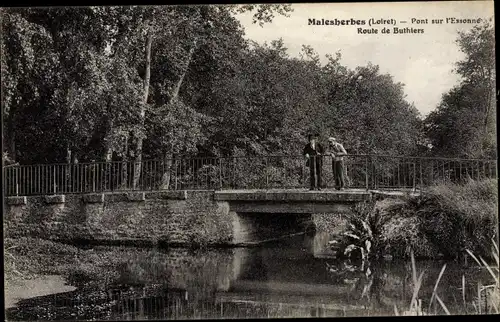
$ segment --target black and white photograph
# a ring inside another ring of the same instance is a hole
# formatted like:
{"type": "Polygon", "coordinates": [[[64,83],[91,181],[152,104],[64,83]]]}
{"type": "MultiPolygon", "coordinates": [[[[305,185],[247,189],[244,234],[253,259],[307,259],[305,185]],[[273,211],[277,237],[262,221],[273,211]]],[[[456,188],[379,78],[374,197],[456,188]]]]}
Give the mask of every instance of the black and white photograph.
{"type": "Polygon", "coordinates": [[[249,319],[491,315],[500,313],[497,134],[494,1],[409,1],[405,2],[360,2],[54,6],[0,7],[1,33],[2,172],[3,213],[4,305],[6,321],[35,321],[249,319]]]}

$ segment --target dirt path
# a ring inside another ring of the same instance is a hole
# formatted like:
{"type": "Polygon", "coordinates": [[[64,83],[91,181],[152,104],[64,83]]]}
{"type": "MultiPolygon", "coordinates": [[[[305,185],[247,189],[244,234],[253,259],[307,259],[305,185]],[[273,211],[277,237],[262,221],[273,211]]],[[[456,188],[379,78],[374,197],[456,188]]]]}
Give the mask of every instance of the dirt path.
{"type": "Polygon", "coordinates": [[[57,275],[46,275],[29,280],[25,280],[13,282],[9,286],[5,288],[5,308],[7,309],[15,306],[18,301],[25,299],[41,296],[71,291],[75,290],[76,288],[72,286],[66,285],[64,278],[57,275]]]}

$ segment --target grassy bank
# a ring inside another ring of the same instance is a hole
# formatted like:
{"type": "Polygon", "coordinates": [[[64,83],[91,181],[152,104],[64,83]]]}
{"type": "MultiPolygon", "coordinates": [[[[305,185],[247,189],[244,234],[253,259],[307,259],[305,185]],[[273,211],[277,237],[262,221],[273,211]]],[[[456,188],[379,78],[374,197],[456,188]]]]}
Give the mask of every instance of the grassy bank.
{"type": "MultiPolygon", "coordinates": [[[[407,231],[407,236],[413,237],[416,235],[422,238],[422,242],[418,244],[418,238],[413,238],[416,243],[406,244],[411,248],[417,250],[419,244],[427,244],[429,249],[423,249],[416,255],[441,254],[446,257],[453,258],[465,256],[467,249],[479,256],[491,258],[491,241],[498,239],[498,185],[496,180],[476,181],[472,180],[463,185],[453,184],[443,184],[432,187],[425,193],[418,197],[409,199],[402,207],[403,214],[414,219],[416,232],[407,231]]],[[[396,246],[392,242],[390,246],[396,246]]]]}
{"type": "Polygon", "coordinates": [[[476,181],[472,180],[464,184],[441,184],[432,187],[417,197],[409,197],[405,200],[396,200],[388,199],[359,206],[349,220],[348,230],[344,232],[343,243],[348,250],[361,250],[373,257],[390,256],[394,258],[409,258],[412,250],[416,258],[457,258],[466,256],[468,250],[479,256],[491,259],[491,241],[498,239],[498,216],[497,212],[498,202],[497,180],[476,181]]]}
{"type": "Polygon", "coordinates": [[[4,238],[4,267],[6,288],[11,284],[24,280],[37,278],[42,275],[56,274],[68,264],[75,264],[75,258],[80,251],[75,247],[41,239],[27,238],[20,238],[18,239],[4,238]]]}

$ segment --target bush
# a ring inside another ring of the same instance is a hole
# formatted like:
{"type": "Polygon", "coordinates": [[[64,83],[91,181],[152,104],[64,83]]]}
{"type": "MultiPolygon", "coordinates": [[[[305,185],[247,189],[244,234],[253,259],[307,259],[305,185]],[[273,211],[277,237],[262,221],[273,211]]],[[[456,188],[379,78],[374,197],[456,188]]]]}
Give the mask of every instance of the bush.
{"type": "Polygon", "coordinates": [[[439,254],[439,250],[433,243],[429,241],[425,234],[421,231],[419,219],[416,217],[407,217],[396,215],[386,222],[382,230],[383,240],[383,249],[383,253],[388,254],[396,258],[409,258],[412,250],[416,257],[420,257],[424,258],[435,257],[439,254]]]}
{"type": "Polygon", "coordinates": [[[358,210],[349,220],[351,229],[348,234],[356,235],[349,241],[355,245],[362,247],[366,240],[370,240],[372,248],[370,256],[378,257],[385,254],[400,258],[409,258],[412,249],[416,257],[434,258],[442,256],[452,258],[465,255],[465,248],[481,256],[490,258],[490,250],[491,240],[496,238],[498,230],[497,204],[498,200],[497,181],[489,179],[482,181],[469,181],[464,184],[454,184],[448,183],[436,185],[418,197],[409,198],[405,201],[385,200],[377,202],[377,206],[366,205],[362,211],[358,210]]]}
{"type": "Polygon", "coordinates": [[[490,241],[498,235],[498,217],[497,212],[498,196],[496,180],[477,181],[471,180],[462,185],[454,184],[442,184],[434,187],[427,193],[419,197],[420,200],[411,201],[409,206],[413,206],[421,222],[420,226],[430,240],[439,247],[441,252],[446,256],[455,257],[464,253],[466,248],[479,255],[487,257],[490,253],[490,241]]]}
{"type": "MultiPolygon", "coordinates": [[[[447,183],[436,185],[420,196],[408,199],[406,203],[397,209],[392,209],[393,216],[410,218],[406,224],[401,224],[399,230],[396,226],[397,221],[393,218],[389,224],[395,227],[386,227],[386,234],[396,248],[409,247],[414,248],[416,256],[435,257],[431,254],[437,255],[440,253],[446,257],[458,257],[465,253],[465,249],[469,249],[482,256],[489,256],[490,240],[496,236],[498,227],[497,206],[498,199],[497,182],[491,179],[482,181],[471,180],[464,184],[455,184],[447,183]],[[406,241],[405,245],[396,243],[397,237],[406,241]]],[[[409,253],[399,250],[395,253],[409,253]]]]}

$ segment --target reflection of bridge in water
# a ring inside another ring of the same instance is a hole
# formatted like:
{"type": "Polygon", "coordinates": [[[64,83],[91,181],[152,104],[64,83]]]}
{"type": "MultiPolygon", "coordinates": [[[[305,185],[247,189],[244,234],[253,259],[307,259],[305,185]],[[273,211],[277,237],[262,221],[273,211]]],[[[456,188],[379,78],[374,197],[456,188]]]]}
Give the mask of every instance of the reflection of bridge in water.
{"type": "MultiPolygon", "coordinates": [[[[370,279],[356,267],[347,268],[343,262],[332,263],[331,259],[315,257],[314,253],[325,253],[323,249],[309,237],[298,236],[287,241],[283,241],[271,247],[257,248],[240,248],[232,250],[228,256],[211,263],[209,268],[207,260],[201,260],[205,263],[202,269],[208,272],[201,281],[193,277],[198,274],[189,268],[194,266],[186,261],[185,266],[176,268],[177,272],[167,280],[169,296],[171,300],[170,305],[177,308],[177,313],[186,312],[188,307],[195,307],[205,311],[225,312],[222,317],[248,309],[248,315],[266,312],[276,316],[342,316],[345,311],[360,310],[364,308],[364,303],[354,304],[355,300],[361,299],[364,288],[370,283],[370,279]]],[[[151,282],[156,278],[151,277],[151,282]]]]}
{"type": "Polygon", "coordinates": [[[21,310],[12,309],[7,313],[11,320],[44,319],[44,314],[52,313],[50,318],[63,319],[79,318],[84,319],[150,319],[275,317],[343,316],[345,310],[350,311],[363,309],[363,305],[353,304],[352,299],[359,298],[366,283],[362,272],[342,272],[343,266],[336,266],[340,272],[334,273],[329,270],[325,259],[315,258],[311,252],[314,242],[303,244],[303,237],[297,237],[291,241],[281,243],[272,248],[241,248],[223,251],[219,250],[191,251],[180,249],[171,249],[167,253],[146,251],[140,256],[124,253],[124,262],[114,268],[120,276],[114,283],[92,290],[87,287],[76,291],[46,296],[31,300],[25,300],[20,303],[21,310]]]}
{"type": "MultiPolygon", "coordinates": [[[[346,271],[343,263],[333,264],[339,271],[334,273],[327,263],[327,259],[315,258],[311,251],[314,243],[310,242],[310,248],[304,248],[302,237],[298,237],[295,244],[284,243],[275,247],[257,248],[237,248],[224,261],[220,260],[211,267],[204,266],[204,269],[215,274],[206,274],[204,280],[196,280],[188,267],[179,267],[178,271],[167,282],[167,295],[159,297],[149,297],[122,299],[115,308],[117,314],[132,314],[129,308],[133,308],[137,318],[148,316],[154,311],[162,318],[192,318],[197,316],[213,318],[228,317],[263,317],[270,316],[281,317],[344,316],[347,311],[361,310],[365,308],[363,303],[353,304],[354,300],[361,299],[364,287],[369,283],[369,279],[359,270],[346,271]],[[156,308],[151,307],[153,301],[156,308]]],[[[151,281],[156,279],[151,275],[151,281]]]]}
{"type": "Polygon", "coordinates": [[[223,317],[288,317],[341,316],[358,314],[365,309],[369,298],[373,298],[374,289],[380,286],[374,273],[368,276],[357,267],[347,267],[344,262],[336,262],[326,258],[318,258],[313,254],[325,252],[309,237],[298,237],[290,241],[284,241],[272,247],[258,248],[239,248],[232,251],[225,261],[221,260],[210,269],[205,265],[204,269],[215,273],[201,281],[190,280],[189,268],[185,267],[178,270],[186,272],[168,281],[169,293],[169,299],[164,305],[169,305],[167,318],[191,317],[196,316],[195,311],[201,316],[214,318],[223,317]],[[221,270],[221,265],[227,267],[221,270]]]}
{"type": "MultiPolygon", "coordinates": [[[[412,294],[410,267],[389,268],[392,264],[372,264],[370,275],[354,263],[342,262],[315,255],[324,253],[324,246],[314,240],[319,236],[299,236],[267,247],[217,250],[211,249],[200,250],[170,249],[166,252],[150,250],[123,252],[121,264],[109,268],[111,275],[119,275],[118,279],[108,285],[98,282],[99,286],[94,288],[87,287],[72,292],[41,297],[36,299],[20,301],[21,310],[13,309],[8,312],[9,320],[45,319],[43,314],[52,313],[51,319],[71,319],[77,317],[81,319],[165,319],[278,317],[345,316],[363,315],[368,307],[372,312],[392,313],[395,303],[399,308],[408,305],[412,294]]],[[[434,274],[422,285],[421,293],[424,298],[430,296],[441,267],[441,263],[435,263],[434,274]]],[[[442,285],[458,282],[453,288],[460,287],[460,277],[445,275],[442,285]]],[[[113,249],[97,248],[92,251],[106,258],[113,249]]],[[[429,263],[417,263],[417,270],[430,269],[429,263]]],[[[447,298],[442,300],[453,301],[447,298]]]]}

